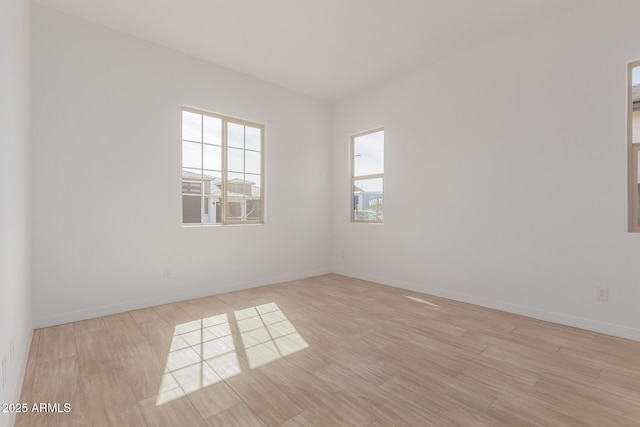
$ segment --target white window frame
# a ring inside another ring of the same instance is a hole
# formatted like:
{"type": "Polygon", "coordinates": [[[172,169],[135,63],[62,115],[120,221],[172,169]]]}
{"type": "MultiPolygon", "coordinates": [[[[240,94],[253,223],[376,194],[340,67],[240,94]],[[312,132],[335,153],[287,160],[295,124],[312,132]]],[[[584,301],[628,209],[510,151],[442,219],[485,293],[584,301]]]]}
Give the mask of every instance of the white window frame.
{"type": "Polygon", "coordinates": [[[639,202],[638,187],[638,157],[640,150],[640,143],[633,144],[633,69],[640,66],[640,61],[636,61],[628,64],[627,99],[627,117],[628,125],[627,129],[628,173],[628,232],[640,232],[640,226],[638,223],[638,206],[639,202]]]}
{"type": "MultiPolygon", "coordinates": [[[[220,199],[221,223],[184,223],[183,196],[194,197],[198,196],[184,193],[182,189],[183,173],[182,145],[183,141],[198,143],[201,145],[203,151],[206,143],[196,141],[184,140],[182,132],[180,141],[181,149],[180,175],[181,179],[180,194],[181,206],[180,215],[181,219],[180,222],[183,227],[198,227],[245,224],[264,224],[265,218],[265,126],[262,124],[232,117],[196,108],[185,106],[181,106],[181,130],[183,112],[188,112],[214,118],[221,120],[221,144],[222,152],[221,167],[221,192],[220,199]],[[260,129],[260,209],[261,215],[260,219],[230,219],[228,212],[228,197],[227,190],[228,166],[228,134],[227,127],[228,123],[236,124],[260,129]]],[[[205,196],[204,191],[205,185],[204,178],[201,178],[201,191],[200,195],[201,201],[201,219],[204,215],[204,200],[205,196]]],[[[206,169],[201,165],[200,170],[203,174],[206,169]]],[[[195,169],[189,167],[186,169],[195,169]]]]}
{"type": "MultiPolygon", "coordinates": [[[[350,183],[350,221],[353,223],[359,223],[384,224],[384,217],[379,220],[377,219],[373,220],[357,219],[356,214],[356,208],[354,199],[355,187],[355,181],[365,179],[374,179],[378,178],[382,179],[382,192],[383,202],[385,193],[384,184],[384,172],[382,173],[367,175],[355,175],[355,167],[354,163],[355,159],[355,150],[354,146],[356,138],[370,134],[385,131],[384,127],[380,127],[350,135],[350,148],[349,152],[350,160],[350,174],[351,178],[350,183]]],[[[386,132],[385,134],[385,151],[386,149],[386,132]]],[[[384,208],[383,210],[383,216],[384,214],[384,208]]]]}

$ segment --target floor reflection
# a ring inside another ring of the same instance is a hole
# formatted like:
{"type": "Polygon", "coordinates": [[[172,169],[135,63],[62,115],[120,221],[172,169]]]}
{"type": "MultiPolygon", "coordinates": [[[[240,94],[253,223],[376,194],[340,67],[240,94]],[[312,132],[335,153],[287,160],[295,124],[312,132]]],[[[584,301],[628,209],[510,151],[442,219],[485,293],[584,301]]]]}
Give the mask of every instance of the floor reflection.
{"type": "Polygon", "coordinates": [[[429,306],[437,310],[439,310],[439,305],[432,303],[426,300],[410,296],[406,296],[404,297],[412,300],[429,306]]]}
{"type": "Polygon", "coordinates": [[[275,303],[270,303],[235,311],[231,320],[226,313],[185,323],[176,326],[174,332],[156,404],[160,405],[241,373],[241,368],[235,346],[230,320],[237,322],[241,342],[245,352],[249,368],[255,368],[308,347],[305,341],[275,303]]]}

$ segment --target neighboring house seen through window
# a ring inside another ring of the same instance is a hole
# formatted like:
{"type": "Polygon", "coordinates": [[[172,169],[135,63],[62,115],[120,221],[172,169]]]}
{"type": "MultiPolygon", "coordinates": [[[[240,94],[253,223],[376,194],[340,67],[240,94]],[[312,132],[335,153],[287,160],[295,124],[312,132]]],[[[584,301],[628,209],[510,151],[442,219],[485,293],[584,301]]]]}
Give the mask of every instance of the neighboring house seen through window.
{"type": "Polygon", "coordinates": [[[188,108],[182,108],[182,224],[189,225],[242,223],[263,223],[264,189],[263,179],[264,126],[254,123],[188,108]]]}
{"type": "Polygon", "coordinates": [[[364,222],[383,223],[384,189],[384,129],[372,130],[351,136],[351,169],[352,173],[351,184],[351,212],[351,220],[355,222],[364,222]]]}

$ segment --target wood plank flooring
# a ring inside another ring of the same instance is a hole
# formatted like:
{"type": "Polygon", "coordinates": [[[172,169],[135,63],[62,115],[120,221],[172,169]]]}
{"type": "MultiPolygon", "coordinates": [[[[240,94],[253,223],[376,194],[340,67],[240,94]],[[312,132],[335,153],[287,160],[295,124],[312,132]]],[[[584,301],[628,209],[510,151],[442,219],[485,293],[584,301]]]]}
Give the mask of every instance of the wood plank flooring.
{"type": "Polygon", "coordinates": [[[58,426],[236,426],[241,427],[372,426],[640,426],[640,343],[332,274],[318,277],[166,305],[36,330],[33,337],[21,402],[71,403],[71,412],[18,414],[17,427],[58,426]]]}

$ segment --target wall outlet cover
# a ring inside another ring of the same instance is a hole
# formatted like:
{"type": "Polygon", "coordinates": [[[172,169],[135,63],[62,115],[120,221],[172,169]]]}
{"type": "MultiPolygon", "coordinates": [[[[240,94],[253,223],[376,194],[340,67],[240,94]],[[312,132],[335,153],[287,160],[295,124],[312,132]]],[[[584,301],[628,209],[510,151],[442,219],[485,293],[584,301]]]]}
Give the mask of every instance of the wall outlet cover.
{"type": "Polygon", "coordinates": [[[608,288],[606,287],[597,287],[596,290],[596,299],[602,301],[608,301],[608,288]]]}

